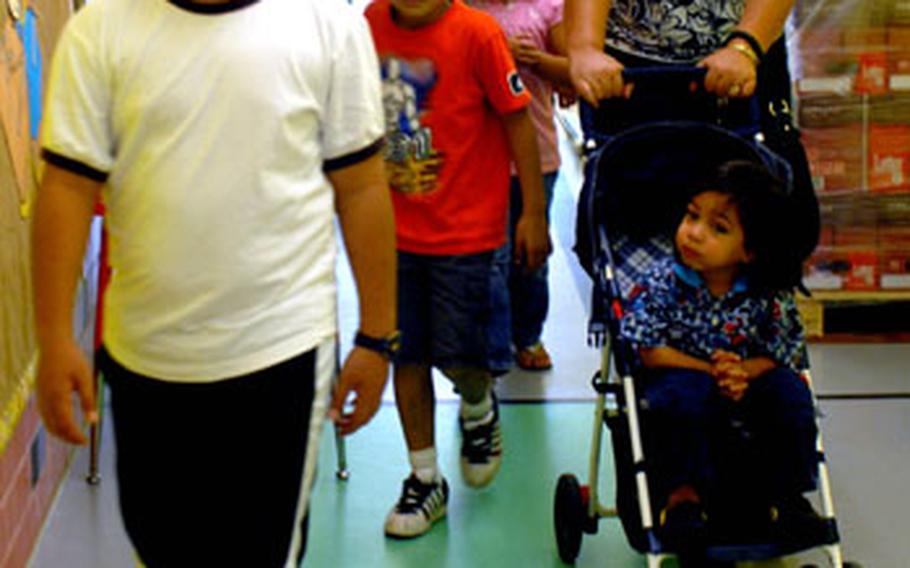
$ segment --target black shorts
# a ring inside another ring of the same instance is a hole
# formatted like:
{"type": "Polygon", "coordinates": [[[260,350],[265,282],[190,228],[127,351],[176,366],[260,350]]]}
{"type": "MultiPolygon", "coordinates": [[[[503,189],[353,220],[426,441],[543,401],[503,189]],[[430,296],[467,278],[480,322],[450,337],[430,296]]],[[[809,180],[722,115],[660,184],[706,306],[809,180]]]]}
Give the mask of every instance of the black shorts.
{"type": "Polygon", "coordinates": [[[324,418],[334,365],[334,342],[329,342],[300,356],[247,375],[210,383],[192,384],[167,382],[135,374],[113,360],[104,350],[100,354],[100,367],[111,391],[121,512],[128,535],[141,562],[148,568],[218,566],[297,567],[305,547],[307,498],[312,481],[319,433],[324,418]]]}

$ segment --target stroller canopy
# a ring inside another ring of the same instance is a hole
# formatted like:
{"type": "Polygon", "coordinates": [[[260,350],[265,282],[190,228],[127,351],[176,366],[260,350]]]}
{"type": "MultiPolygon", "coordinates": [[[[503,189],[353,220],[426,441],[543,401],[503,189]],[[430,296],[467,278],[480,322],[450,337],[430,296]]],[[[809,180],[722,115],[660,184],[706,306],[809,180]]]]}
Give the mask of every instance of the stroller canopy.
{"type": "Polygon", "coordinates": [[[761,144],[711,124],[691,122],[662,122],[633,127],[608,140],[591,154],[585,168],[585,182],[579,199],[575,251],[582,266],[590,276],[596,277],[594,263],[610,246],[621,294],[625,297],[655,257],[672,253],[672,238],[693,188],[716,172],[720,165],[731,160],[745,160],[762,164],[783,181],[788,192],[792,191],[792,177],[789,165],[761,144]]]}

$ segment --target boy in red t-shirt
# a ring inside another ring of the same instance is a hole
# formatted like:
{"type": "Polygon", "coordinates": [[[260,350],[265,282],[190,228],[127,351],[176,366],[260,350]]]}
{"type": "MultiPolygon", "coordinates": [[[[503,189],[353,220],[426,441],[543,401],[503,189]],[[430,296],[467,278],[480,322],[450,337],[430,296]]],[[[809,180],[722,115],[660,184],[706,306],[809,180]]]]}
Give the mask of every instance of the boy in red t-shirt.
{"type": "Polygon", "coordinates": [[[385,522],[386,535],[403,538],[421,535],[445,514],[449,488],[438,468],[434,439],[434,395],[430,369],[435,366],[453,381],[462,398],[459,422],[462,434],[461,469],[466,484],[479,487],[488,484],[499,470],[501,451],[499,412],[492,390],[493,375],[506,369],[492,356],[509,347],[496,344],[496,338],[508,336],[492,328],[494,310],[508,308],[493,303],[492,287],[507,285],[494,264],[493,251],[505,242],[511,155],[515,161],[522,188],[523,211],[518,222],[514,246],[515,260],[531,271],[542,265],[550,251],[535,129],[526,110],[530,98],[520,80],[504,34],[494,19],[463,4],[462,0],[377,0],[366,10],[382,65],[387,132],[386,161],[396,216],[398,256],[399,321],[403,338],[394,373],[396,398],[413,472],[405,481],[401,496],[385,522]]]}

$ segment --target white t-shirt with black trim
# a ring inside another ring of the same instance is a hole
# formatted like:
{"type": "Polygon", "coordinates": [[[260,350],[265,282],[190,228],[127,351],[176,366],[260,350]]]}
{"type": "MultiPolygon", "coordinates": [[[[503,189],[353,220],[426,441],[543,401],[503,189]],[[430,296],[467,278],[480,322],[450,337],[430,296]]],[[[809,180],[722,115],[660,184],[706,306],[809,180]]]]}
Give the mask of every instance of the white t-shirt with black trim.
{"type": "Polygon", "coordinates": [[[365,20],[341,0],[267,0],[239,2],[215,12],[182,0],[180,6],[161,0],[92,0],[68,22],[57,47],[51,72],[42,142],[47,161],[106,183],[104,190],[113,277],[105,299],[104,343],[113,357],[134,372],[170,381],[206,382],[253,372],[313,348],[336,331],[334,197],[324,171],[358,162],[377,152],[383,129],[378,63],[365,20]]]}

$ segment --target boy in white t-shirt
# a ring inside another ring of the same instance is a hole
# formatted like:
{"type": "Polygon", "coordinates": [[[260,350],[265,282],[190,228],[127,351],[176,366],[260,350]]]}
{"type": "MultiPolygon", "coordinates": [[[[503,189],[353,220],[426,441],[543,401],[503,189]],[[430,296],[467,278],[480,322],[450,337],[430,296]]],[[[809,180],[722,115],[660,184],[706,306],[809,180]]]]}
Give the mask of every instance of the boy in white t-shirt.
{"type": "Polygon", "coordinates": [[[380,152],[383,123],[377,60],[366,23],[349,6],[318,0],[93,0],[69,21],[57,47],[50,77],[42,145],[47,166],[36,209],[34,251],[36,312],[41,356],[38,378],[38,403],[49,432],[75,444],[86,442],[72,412],[71,395],[76,391],[89,420],[97,420],[91,374],[71,335],[72,298],[93,206],[100,196],[105,204],[113,276],[106,294],[101,369],[111,389],[121,508],[127,532],[145,566],[297,566],[304,550],[307,503],[320,427],[328,410],[336,330],[334,215],[338,215],[358,286],[361,339],[343,367],[331,411],[344,434],[355,431],[376,412],[389,369],[383,338],[395,331],[395,262],[393,220],[380,152]],[[341,414],[343,401],[356,392],[353,412],[341,414]]]}

